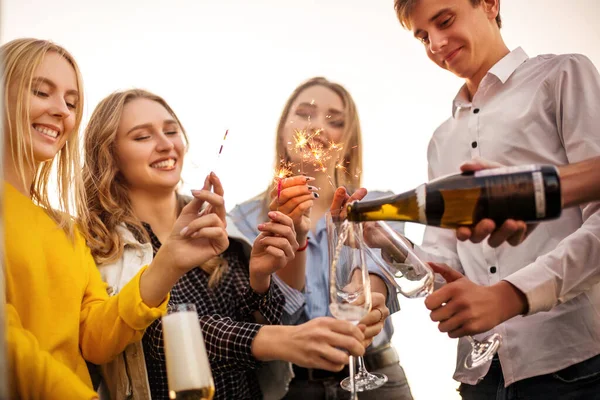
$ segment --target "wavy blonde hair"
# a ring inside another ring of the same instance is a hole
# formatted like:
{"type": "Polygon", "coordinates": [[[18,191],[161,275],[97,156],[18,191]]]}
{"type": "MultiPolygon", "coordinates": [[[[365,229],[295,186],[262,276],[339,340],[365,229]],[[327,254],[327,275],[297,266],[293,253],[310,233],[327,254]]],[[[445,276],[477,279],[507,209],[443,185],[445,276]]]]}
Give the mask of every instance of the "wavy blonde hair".
{"type": "MultiPolygon", "coordinates": [[[[180,127],[186,148],[188,144],[188,137],[178,117],[166,101],[161,97],[142,89],[132,89],[112,93],[101,101],[96,107],[85,130],[84,143],[84,163],[82,172],[85,193],[87,202],[79,207],[78,213],[86,240],[98,265],[114,262],[122,256],[125,244],[117,230],[118,226],[125,224],[137,238],[141,238],[144,243],[150,242],[150,238],[141,221],[136,217],[128,195],[129,190],[118,168],[115,145],[119,125],[125,105],[137,99],[147,99],[158,103],[165,108],[180,127]]],[[[209,287],[218,283],[227,266],[225,260],[220,257],[216,257],[203,264],[201,268],[210,274],[209,287]]],[[[178,195],[179,212],[187,202],[186,198],[178,195]]]]}
{"type": "Polygon", "coordinates": [[[14,160],[16,170],[24,185],[27,181],[27,169],[34,170],[34,176],[29,191],[32,201],[43,208],[50,217],[73,239],[75,226],[71,213],[78,203],[83,201],[83,194],[81,176],[77,173],[80,167],[79,132],[84,109],[83,82],[79,68],[72,55],[64,48],[49,41],[30,38],[12,40],[0,47],[0,68],[2,72],[2,82],[4,93],[4,125],[7,129],[12,160],[14,160]],[[64,145],[52,159],[39,163],[35,162],[33,154],[30,114],[29,108],[35,71],[49,52],[59,53],[75,70],[79,98],[75,112],[75,123],[72,132],[65,132],[67,139],[64,145]],[[55,209],[51,206],[48,193],[48,187],[52,174],[53,168],[56,168],[56,180],[59,208],[55,209]],[[16,101],[13,105],[9,101],[11,89],[16,91],[16,101]],[[14,112],[14,126],[10,116],[14,112]]]}
{"type": "MultiPolygon", "coordinates": [[[[349,92],[341,85],[330,81],[323,77],[314,77],[299,85],[292,93],[286,102],[279,120],[277,130],[274,169],[282,162],[291,162],[291,158],[288,152],[287,144],[284,139],[284,131],[293,103],[303,91],[313,86],[323,86],[335,92],[341,99],[343,104],[344,124],[344,131],[341,142],[344,152],[340,161],[346,166],[346,171],[335,168],[332,178],[336,187],[346,186],[350,193],[360,187],[362,171],[362,137],[359,117],[356,105],[349,92]]],[[[268,211],[270,200],[268,193],[272,187],[272,183],[265,193],[258,195],[264,197],[263,210],[265,216],[268,211]]]]}

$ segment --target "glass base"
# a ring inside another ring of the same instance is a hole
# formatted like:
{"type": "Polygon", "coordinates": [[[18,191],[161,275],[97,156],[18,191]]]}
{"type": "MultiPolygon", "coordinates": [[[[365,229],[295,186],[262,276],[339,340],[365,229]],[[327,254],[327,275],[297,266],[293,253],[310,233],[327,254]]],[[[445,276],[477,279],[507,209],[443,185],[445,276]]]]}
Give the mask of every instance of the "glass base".
{"type": "Polygon", "coordinates": [[[496,333],[487,337],[481,341],[472,340],[471,342],[473,347],[471,353],[467,357],[465,361],[465,367],[469,369],[477,368],[492,359],[495,354],[502,343],[502,336],[496,333]]]}
{"type": "MultiPolygon", "coordinates": [[[[355,375],[355,380],[356,392],[360,392],[372,390],[376,389],[384,385],[388,381],[388,377],[386,375],[379,373],[360,372],[355,375]]],[[[340,385],[343,389],[347,391],[351,391],[351,387],[350,376],[341,381],[340,385]]]]}

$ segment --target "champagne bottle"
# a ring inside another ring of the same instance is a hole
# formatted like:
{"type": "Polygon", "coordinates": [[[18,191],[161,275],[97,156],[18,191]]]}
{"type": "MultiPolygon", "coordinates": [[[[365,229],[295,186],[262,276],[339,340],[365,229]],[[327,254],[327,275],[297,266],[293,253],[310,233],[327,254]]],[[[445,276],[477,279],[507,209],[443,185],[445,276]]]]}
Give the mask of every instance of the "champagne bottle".
{"type": "Polygon", "coordinates": [[[348,219],[354,221],[392,220],[413,222],[447,228],[456,228],[463,225],[472,225],[486,218],[492,219],[499,227],[507,218],[529,222],[558,218],[561,214],[562,204],[559,175],[557,168],[550,165],[527,165],[525,166],[498,168],[459,174],[443,177],[422,185],[411,191],[378,199],[354,202],[348,205],[348,219]]]}

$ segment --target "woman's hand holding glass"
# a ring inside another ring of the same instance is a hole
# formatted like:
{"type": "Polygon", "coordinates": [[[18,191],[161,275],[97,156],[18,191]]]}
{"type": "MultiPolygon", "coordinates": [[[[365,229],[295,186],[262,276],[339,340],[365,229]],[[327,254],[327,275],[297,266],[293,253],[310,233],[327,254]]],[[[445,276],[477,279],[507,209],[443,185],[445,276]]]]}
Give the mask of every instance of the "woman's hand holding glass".
{"type": "Polygon", "coordinates": [[[327,317],[319,317],[302,324],[294,326],[279,326],[274,329],[270,326],[266,326],[260,329],[253,342],[253,353],[259,359],[265,361],[276,359],[289,361],[296,365],[306,368],[313,368],[331,371],[340,371],[348,362],[348,353],[355,356],[360,356],[364,354],[365,349],[363,345],[364,335],[360,328],[350,322],[327,317]]]}
{"type": "Polygon", "coordinates": [[[377,336],[383,329],[386,318],[390,315],[389,310],[386,305],[386,297],[381,293],[372,291],[371,295],[372,301],[372,307],[368,314],[361,319],[359,323],[359,327],[364,326],[364,334],[365,338],[363,344],[365,348],[371,344],[375,336],[377,336]]]}

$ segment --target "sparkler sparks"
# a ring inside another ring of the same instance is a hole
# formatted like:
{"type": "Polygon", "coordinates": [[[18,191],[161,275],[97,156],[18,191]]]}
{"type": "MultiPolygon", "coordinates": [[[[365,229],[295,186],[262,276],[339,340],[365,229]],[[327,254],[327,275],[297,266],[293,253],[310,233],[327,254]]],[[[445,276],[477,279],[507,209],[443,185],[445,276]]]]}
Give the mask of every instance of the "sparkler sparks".
{"type": "MultiPolygon", "coordinates": [[[[321,136],[323,129],[316,129],[312,130],[306,129],[296,129],[293,134],[292,141],[288,143],[290,150],[300,155],[300,164],[299,173],[304,174],[304,164],[311,164],[315,171],[325,173],[331,185],[335,188],[331,178],[327,173],[330,160],[334,158],[338,159],[340,153],[343,148],[342,144],[331,141],[321,136]]],[[[347,172],[345,167],[343,167],[343,161],[337,161],[334,167],[347,172]]],[[[291,163],[288,163],[287,168],[292,168],[291,163]]]]}

